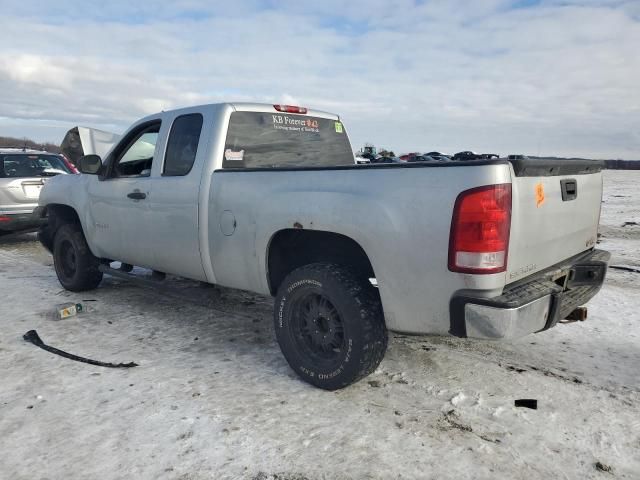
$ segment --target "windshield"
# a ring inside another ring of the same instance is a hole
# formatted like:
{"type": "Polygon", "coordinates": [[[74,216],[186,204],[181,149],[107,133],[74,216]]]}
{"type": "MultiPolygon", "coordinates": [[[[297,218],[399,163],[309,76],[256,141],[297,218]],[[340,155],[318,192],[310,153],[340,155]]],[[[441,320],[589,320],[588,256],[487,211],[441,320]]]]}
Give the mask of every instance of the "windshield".
{"type": "Polygon", "coordinates": [[[61,174],[67,174],[71,173],[61,156],[46,154],[24,154],[0,154],[0,178],[46,177],[61,174]]]}
{"type": "Polygon", "coordinates": [[[231,114],[225,148],[223,162],[223,168],[267,168],[290,167],[326,167],[355,164],[354,158],[346,132],[342,123],[335,120],[296,114],[247,112],[235,112],[231,114]]]}

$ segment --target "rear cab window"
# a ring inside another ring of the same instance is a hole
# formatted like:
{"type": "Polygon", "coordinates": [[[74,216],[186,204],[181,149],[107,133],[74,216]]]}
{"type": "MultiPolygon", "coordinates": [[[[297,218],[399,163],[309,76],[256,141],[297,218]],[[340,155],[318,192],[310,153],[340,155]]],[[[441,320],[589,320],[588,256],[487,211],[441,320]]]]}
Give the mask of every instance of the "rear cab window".
{"type": "Polygon", "coordinates": [[[72,173],[65,163],[62,157],[57,155],[45,154],[32,154],[25,153],[21,154],[0,154],[0,178],[22,178],[45,177],[54,176],[60,174],[67,174],[72,173]]]}
{"type": "Polygon", "coordinates": [[[191,170],[195,161],[203,123],[203,116],[199,113],[193,113],[184,115],[177,117],[173,123],[168,139],[162,176],[186,176],[191,170]]]}
{"type": "Polygon", "coordinates": [[[240,111],[232,113],[230,117],[222,165],[225,169],[248,168],[263,168],[267,169],[284,168],[332,167],[336,166],[355,165],[354,156],[343,124],[337,120],[298,114],[251,112],[240,111]]]}

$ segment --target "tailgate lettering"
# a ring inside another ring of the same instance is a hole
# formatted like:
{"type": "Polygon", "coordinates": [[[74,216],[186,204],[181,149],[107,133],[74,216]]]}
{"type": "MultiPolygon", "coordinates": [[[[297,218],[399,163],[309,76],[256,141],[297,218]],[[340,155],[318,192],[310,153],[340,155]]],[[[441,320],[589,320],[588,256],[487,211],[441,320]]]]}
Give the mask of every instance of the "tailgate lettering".
{"type": "Polygon", "coordinates": [[[512,272],[510,272],[509,276],[510,280],[536,270],[537,266],[536,264],[529,264],[516,270],[512,272]]]}

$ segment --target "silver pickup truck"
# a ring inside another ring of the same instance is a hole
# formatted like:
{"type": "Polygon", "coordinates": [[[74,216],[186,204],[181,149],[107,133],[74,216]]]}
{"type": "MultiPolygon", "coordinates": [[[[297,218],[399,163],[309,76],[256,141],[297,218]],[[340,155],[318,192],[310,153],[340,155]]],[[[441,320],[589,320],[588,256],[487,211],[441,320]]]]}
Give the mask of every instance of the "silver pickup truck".
{"type": "Polygon", "coordinates": [[[160,279],[165,273],[275,296],[274,321],[277,339],[289,364],[304,380],[324,389],[345,387],[374,371],[387,349],[387,331],[493,339],[508,339],[548,329],[570,315],[597,293],[605,277],[609,253],[595,249],[602,192],[601,166],[598,162],[494,159],[463,162],[435,162],[356,165],[344,125],[337,115],[295,106],[227,103],[162,112],[137,121],[102,158],[94,154],[81,157],[79,176],[58,176],[47,183],[41,193],[38,213],[48,221],[40,233],[41,242],[52,252],[59,283],[73,292],[97,288],[104,273],[126,277],[134,266],[149,268],[160,279]]]}

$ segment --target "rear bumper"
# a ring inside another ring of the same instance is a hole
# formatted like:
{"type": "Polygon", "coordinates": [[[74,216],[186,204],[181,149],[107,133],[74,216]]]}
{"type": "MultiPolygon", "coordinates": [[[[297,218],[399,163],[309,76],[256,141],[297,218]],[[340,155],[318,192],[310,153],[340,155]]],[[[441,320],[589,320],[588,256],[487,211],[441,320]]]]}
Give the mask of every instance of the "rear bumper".
{"type": "Polygon", "coordinates": [[[454,336],[489,339],[510,339],[545,330],[552,327],[559,321],[567,317],[574,309],[590,300],[600,289],[604,281],[610,255],[607,251],[593,250],[579,255],[507,287],[501,296],[490,298],[480,298],[471,296],[466,293],[459,293],[453,296],[450,304],[451,324],[450,333],[454,336]]]}
{"type": "Polygon", "coordinates": [[[13,232],[32,229],[34,230],[41,226],[46,221],[33,213],[5,214],[0,212],[0,231],[9,232],[13,232]]]}

